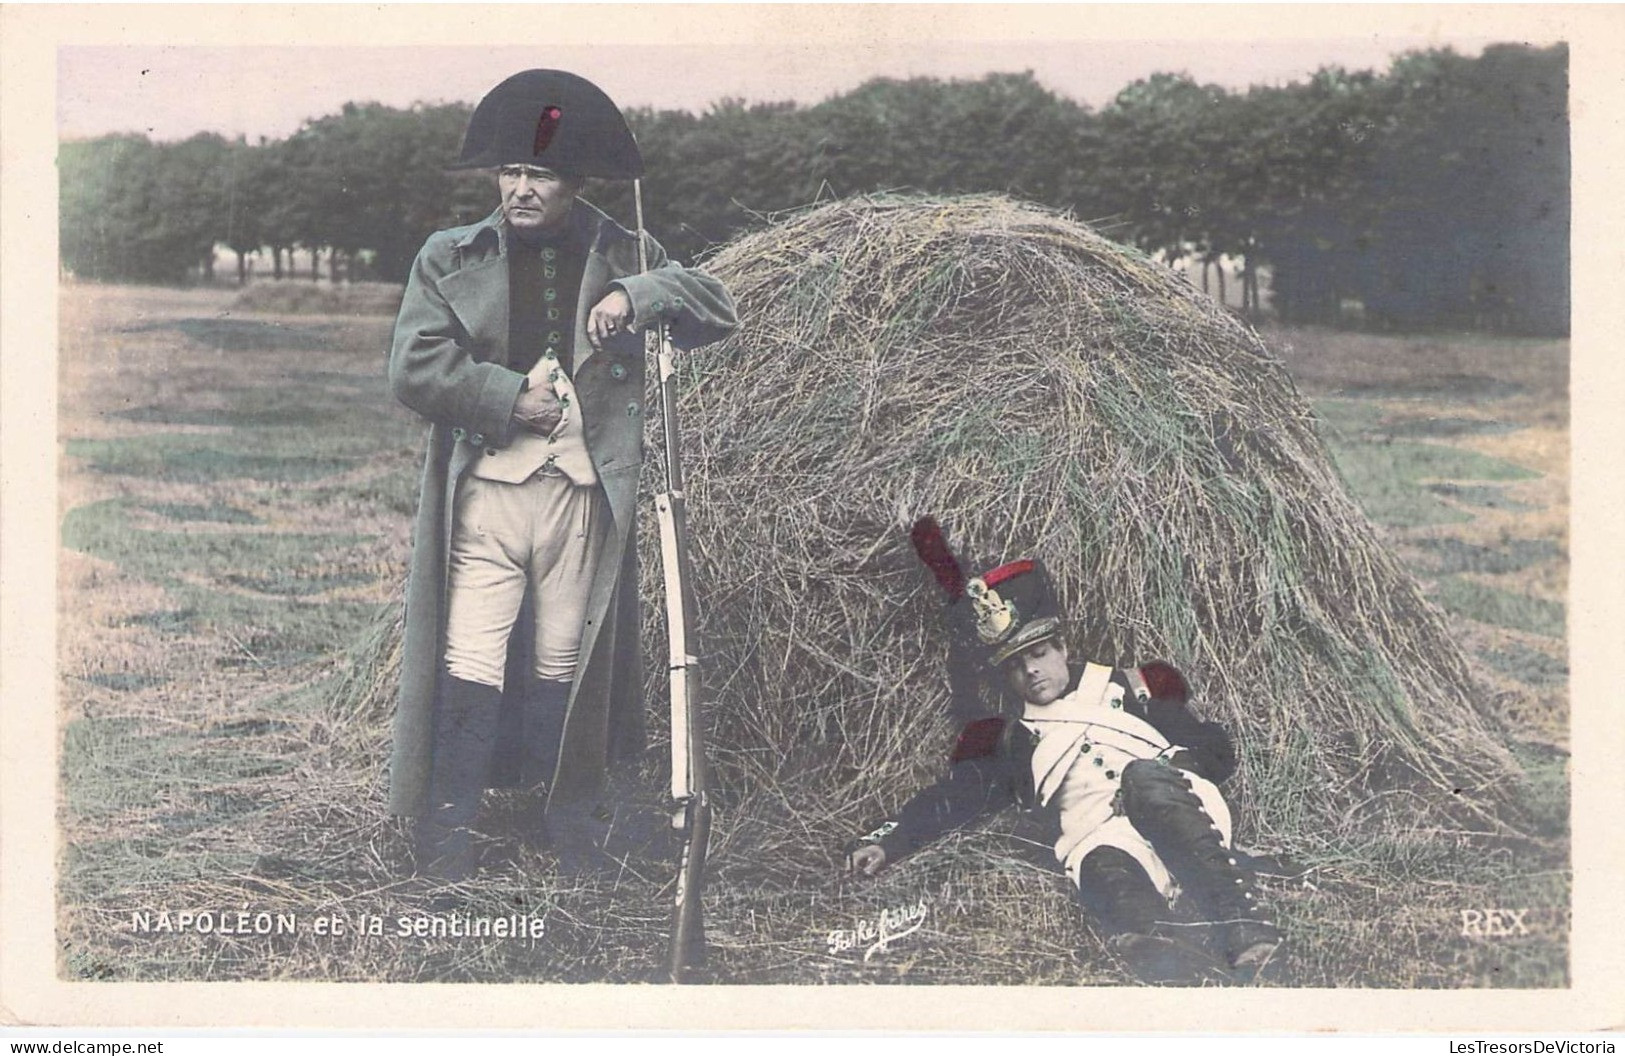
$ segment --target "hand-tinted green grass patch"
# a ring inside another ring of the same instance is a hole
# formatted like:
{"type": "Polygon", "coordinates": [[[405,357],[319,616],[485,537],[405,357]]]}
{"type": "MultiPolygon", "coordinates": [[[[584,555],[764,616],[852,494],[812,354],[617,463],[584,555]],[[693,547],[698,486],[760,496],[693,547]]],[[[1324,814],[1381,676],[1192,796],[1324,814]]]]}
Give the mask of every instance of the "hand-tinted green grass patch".
{"type": "Polygon", "coordinates": [[[197,615],[196,610],[190,608],[179,610],[161,610],[133,615],[127,621],[132,624],[150,627],[161,633],[170,634],[185,634],[195,632],[197,615]]]}
{"type": "Polygon", "coordinates": [[[160,583],[174,582],[185,573],[221,580],[234,573],[279,572],[320,564],[327,552],[341,553],[370,537],[352,534],[249,532],[170,532],[130,527],[125,500],[108,500],[72,509],[64,519],[62,534],[64,545],[117,563],[128,571],[160,583]]]}
{"type": "Polygon", "coordinates": [[[230,584],[265,594],[287,596],[308,596],[339,589],[362,586],[373,582],[375,577],[369,574],[354,572],[289,569],[279,569],[260,574],[230,573],[225,578],[230,584]]]}
{"type": "Polygon", "coordinates": [[[338,473],[354,464],[352,459],[303,452],[295,454],[261,453],[246,448],[245,438],[237,436],[204,437],[185,435],[161,435],[136,438],[69,440],[66,446],[68,455],[86,460],[92,470],[102,473],[161,479],[177,483],[211,483],[224,480],[243,479],[266,482],[308,481],[338,473]]]}
{"type": "Polygon", "coordinates": [[[239,524],[260,524],[260,518],[247,511],[234,506],[221,503],[212,503],[207,505],[178,503],[142,503],[142,508],[173,521],[239,524]]]}
{"type": "Polygon", "coordinates": [[[163,677],[131,672],[99,672],[82,677],[84,681],[101,688],[121,692],[134,692],[164,684],[169,680],[163,677]]]}
{"type": "Polygon", "coordinates": [[[1507,497],[1505,488],[1493,485],[1466,485],[1451,483],[1435,483],[1425,486],[1428,492],[1459,503],[1483,508],[1516,511],[1530,510],[1537,507],[1507,497]]]}
{"type": "Polygon", "coordinates": [[[312,323],[291,324],[268,319],[245,319],[226,317],[166,319],[123,327],[122,333],[176,333],[203,347],[224,352],[267,351],[328,351],[342,349],[353,339],[346,332],[349,328],[338,324],[312,323]]]}
{"type": "Polygon", "coordinates": [[[200,406],[195,402],[181,401],[148,405],[115,413],[114,417],[136,422],[260,429],[306,427],[339,434],[364,431],[375,434],[386,429],[400,430],[401,436],[420,428],[415,420],[387,394],[383,379],[336,375],[316,382],[307,373],[304,380],[289,374],[285,383],[268,381],[252,386],[227,389],[220,392],[221,406],[200,406]]]}
{"type": "Polygon", "coordinates": [[[177,631],[211,626],[224,632],[231,649],[219,662],[226,666],[273,666],[304,661],[328,654],[354,638],[377,614],[374,602],[302,601],[305,596],[330,587],[326,578],[338,574],[366,583],[370,578],[345,569],[342,561],[369,537],[347,534],[214,532],[179,533],[132,528],[122,500],[110,500],[72,509],[64,520],[62,539],[65,546],[117,564],[124,571],[166,588],[182,604],[180,613],[147,614],[155,626],[177,631]],[[243,593],[238,580],[288,587],[283,593],[243,593]]]}
{"type": "Polygon", "coordinates": [[[1439,445],[1411,443],[1363,443],[1332,439],[1327,446],[1338,467],[1368,515],[1377,522],[1402,527],[1461,522],[1472,519],[1427,493],[1423,481],[1504,481],[1528,479],[1538,475],[1512,463],[1471,452],[1439,445]]]}
{"type": "Polygon", "coordinates": [[[121,717],[88,717],[69,723],[64,731],[62,774],[69,807],[77,817],[95,822],[130,810],[166,807],[165,815],[188,813],[213,804],[214,787],[292,768],[290,760],[243,752],[229,739],[213,739],[152,727],[140,719],[121,717]]]}
{"type": "Polygon", "coordinates": [[[1510,745],[1524,770],[1527,781],[1524,803],[1530,812],[1534,830],[1550,837],[1570,833],[1570,809],[1571,803],[1569,769],[1570,753],[1559,748],[1538,743],[1512,741],[1510,745]]]}
{"type": "Polygon", "coordinates": [[[1504,434],[1522,428],[1518,425],[1495,420],[1445,416],[1421,416],[1387,420],[1379,427],[1380,431],[1395,437],[1445,438],[1468,436],[1504,434]]]}
{"type": "Polygon", "coordinates": [[[367,398],[374,398],[386,392],[384,375],[381,366],[378,375],[361,374],[332,370],[290,370],[285,375],[289,382],[317,387],[327,391],[340,390],[361,394],[367,398]]]}
{"type": "Polygon", "coordinates": [[[388,471],[338,484],[323,485],[295,491],[289,496],[290,501],[315,506],[323,506],[334,502],[359,501],[411,519],[417,508],[421,474],[415,458],[397,465],[388,471]]]}
{"type": "Polygon", "coordinates": [[[1432,592],[1433,600],[1448,610],[1479,622],[1557,638],[1565,635],[1566,616],[1564,604],[1512,593],[1457,576],[1448,576],[1438,581],[1432,592]]]}
{"type": "Polygon", "coordinates": [[[1486,662],[1495,670],[1530,685],[1541,686],[1560,684],[1567,680],[1569,673],[1568,665],[1562,660],[1553,658],[1541,652],[1513,643],[1509,643],[1483,655],[1486,662]]]}
{"type": "Polygon", "coordinates": [[[1328,399],[1317,400],[1314,405],[1315,412],[1325,426],[1339,439],[1351,441],[1354,437],[1375,431],[1378,424],[1388,416],[1381,401],[1357,399],[1328,399]]]}
{"type": "Polygon", "coordinates": [[[1426,399],[1432,401],[1455,401],[1476,403],[1487,400],[1503,399],[1524,393],[1524,386],[1508,380],[1479,375],[1452,374],[1421,374],[1401,381],[1345,384],[1336,390],[1339,396],[1367,399],[1426,399]]]}
{"type": "MultiPolygon", "coordinates": [[[[64,899],[80,905],[94,906],[115,893],[142,892],[135,902],[147,909],[151,903],[143,892],[166,889],[168,885],[194,883],[206,878],[246,874],[255,862],[253,853],[224,851],[212,841],[203,841],[203,847],[193,853],[178,853],[173,833],[136,836],[121,834],[116,837],[72,843],[65,848],[62,890],[64,899]]],[[[172,978],[184,977],[187,965],[177,964],[172,978]]],[[[120,960],[119,974],[130,977],[125,958],[120,960]]],[[[128,916],[116,921],[120,932],[129,925],[128,916]]],[[[115,940],[115,934],[101,937],[115,940]]],[[[71,773],[65,779],[72,784],[71,773]]]]}
{"type": "Polygon", "coordinates": [[[1518,571],[1536,564],[1564,559],[1565,555],[1562,547],[1550,539],[1515,539],[1496,547],[1478,545],[1447,537],[1418,540],[1412,544],[1432,557],[1433,571],[1439,574],[1453,574],[1465,572],[1503,574],[1518,571]]]}

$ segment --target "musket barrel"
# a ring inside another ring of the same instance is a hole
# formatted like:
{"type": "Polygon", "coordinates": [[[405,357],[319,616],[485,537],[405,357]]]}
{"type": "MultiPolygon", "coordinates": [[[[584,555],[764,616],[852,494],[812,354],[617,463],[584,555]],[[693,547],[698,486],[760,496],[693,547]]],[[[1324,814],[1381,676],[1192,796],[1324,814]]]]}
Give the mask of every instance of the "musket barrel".
{"type": "MultiPolygon", "coordinates": [[[[672,796],[680,809],[681,844],[669,952],[669,979],[675,983],[686,982],[690,969],[704,960],[705,946],[700,896],[703,885],[710,823],[710,806],[706,788],[708,776],[698,704],[700,695],[699,662],[690,639],[697,621],[692,593],[678,413],[678,395],[674,353],[667,327],[662,322],[646,340],[646,352],[651,344],[658,364],[667,490],[654,498],[659,522],[669,644],[672,796]]],[[[644,225],[641,181],[634,181],[640,271],[649,271],[644,225]]]]}

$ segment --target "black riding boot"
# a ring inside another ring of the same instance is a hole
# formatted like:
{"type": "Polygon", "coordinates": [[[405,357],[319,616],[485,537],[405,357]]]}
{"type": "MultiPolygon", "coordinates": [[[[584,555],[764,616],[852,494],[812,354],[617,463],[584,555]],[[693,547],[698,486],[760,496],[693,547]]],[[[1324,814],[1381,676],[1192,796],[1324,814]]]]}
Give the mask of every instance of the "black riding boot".
{"type": "Polygon", "coordinates": [[[1123,812],[1154,849],[1183,889],[1207,919],[1215,923],[1218,952],[1232,968],[1255,972],[1272,956],[1282,939],[1279,930],[1265,918],[1253,890],[1253,874],[1239,866],[1236,856],[1224,844],[1220,833],[1181,771],[1161,760],[1136,760],[1124,768],[1121,785],[1123,812]]]}
{"type": "Polygon", "coordinates": [[[417,854],[420,872],[436,881],[457,882],[467,879],[478,865],[473,834],[497,741],[496,732],[502,697],[501,689],[444,675],[435,705],[428,809],[420,820],[417,835],[417,854]]]}
{"type": "Polygon", "coordinates": [[[521,711],[520,753],[522,786],[537,794],[527,799],[522,834],[525,843],[534,848],[546,847],[550,841],[544,817],[547,805],[547,794],[557,765],[571,683],[563,681],[537,680],[529,684],[521,711]]]}
{"type": "Polygon", "coordinates": [[[536,680],[528,687],[523,706],[522,780],[526,787],[551,783],[558,760],[571,684],[566,681],[536,680]]]}

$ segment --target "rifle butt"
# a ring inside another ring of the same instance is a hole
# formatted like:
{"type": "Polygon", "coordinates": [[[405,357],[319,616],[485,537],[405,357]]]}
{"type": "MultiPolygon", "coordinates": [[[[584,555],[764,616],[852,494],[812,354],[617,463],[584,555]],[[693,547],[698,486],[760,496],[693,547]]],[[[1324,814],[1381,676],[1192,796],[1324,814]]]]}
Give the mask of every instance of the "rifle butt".
{"type": "Polygon", "coordinates": [[[708,849],[711,810],[707,795],[701,790],[684,804],[681,813],[682,841],[678,864],[673,919],[669,948],[668,976],[671,982],[679,984],[692,982],[692,972],[705,964],[706,948],[701,897],[708,849]]]}

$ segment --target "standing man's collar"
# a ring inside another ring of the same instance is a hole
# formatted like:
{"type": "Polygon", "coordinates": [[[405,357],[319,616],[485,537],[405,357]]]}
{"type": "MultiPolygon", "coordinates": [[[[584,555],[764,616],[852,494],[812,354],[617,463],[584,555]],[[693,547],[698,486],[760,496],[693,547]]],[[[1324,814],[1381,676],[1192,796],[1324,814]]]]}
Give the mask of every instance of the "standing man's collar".
{"type": "MultiPolygon", "coordinates": [[[[555,245],[562,241],[571,246],[585,251],[594,247],[605,215],[585,200],[578,198],[572,207],[562,233],[552,240],[555,245]]],[[[467,232],[457,244],[458,248],[470,248],[487,238],[496,238],[499,253],[507,253],[509,238],[518,239],[509,227],[500,206],[482,220],[468,227],[467,232]]]]}

